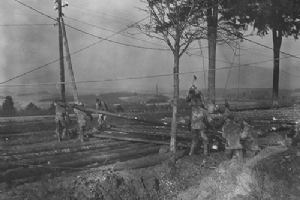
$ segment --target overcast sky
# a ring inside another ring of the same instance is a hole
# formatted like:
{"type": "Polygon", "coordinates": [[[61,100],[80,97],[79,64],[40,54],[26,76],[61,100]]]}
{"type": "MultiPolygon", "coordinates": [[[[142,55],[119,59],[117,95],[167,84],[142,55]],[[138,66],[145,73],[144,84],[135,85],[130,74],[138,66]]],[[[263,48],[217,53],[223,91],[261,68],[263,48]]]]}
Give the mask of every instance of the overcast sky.
{"type": "MultiPolygon", "coordinates": [[[[172,73],[172,55],[169,51],[147,50],[124,46],[110,42],[104,41],[71,57],[77,81],[114,79],[118,78],[135,77],[172,73]]],[[[51,25],[43,26],[0,26],[0,82],[12,77],[52,61],[58,58],[58,33],[57,26],[51,25]]],[[[123,29],[130,24],[143,18],[147,15],[138,9],[143,7],[139,0],[68,0],[69,6],[64,9],[66,23],[85,31],[103,37],[110,36],[113,32],[103,30],[103,28],[116,32],[123,29]],[[72,18],[95,25],[101,28],[93,27],[68,18],[72,18]]],[[[235,87],[261,87],[265,88],[272,87],[272,62],[259,63],[238,69],[217,71],[217,87],[222,88],[226,86],[230,88],[235,87]],[[227,84],[226,80],[230,74],[227,84]]],[[[89,91],[130,91],[154,90],[157,83],[161,91],[171,91],[172,85],[172,76],[159,78],[93,83],[78,86],[81,93],[89,91]]],[[[218,45],[217,54],[217,68],[233,65],[253,63],[272,59],[272,50],[244,41],[241,45],[241,56],[234,56],[234,50],[226,45],[218,45]]],[[[54,24],[52,20],[21,5],[12,0],[2,0],[0,8],[0,25],[15,24],[54,24]]],[[[280,88],[297,88],[300,84],[300,77],[299,59],[291,58],[281,59],[280,88]]],[[[8,83],[8,84],[57,82],[59,78],[59,63],[57,62],[46,67],[8,83]]],[[[188,53],[198,55],[184,55],[180,62],[180,72],[190,72],[208,68],[206,42],[202,41],[204,60],[204,64],[199,50],[193,50],[188,53]]],[[[163,43],[146,37],[141,34],[134,34],[135,39],[118,35],[111,37],[112,40],[129,44],[157,48],[168,48],[163,43]],[[140,40],[148,40],[146,42],[140,40]]],[[[67,31],[71,53],[98,40],[97,38],[67,28],[67,31]]],[[[19,0],[51,16],[56,17],[58,13],[53,9],[54,5],[53,0],[19,0]]],[[[300,56],[299,43],[291,37],[283,40],[282,51],[300,56]]],[[[193,74],[185,74],[180,77],[181,89],[187,89],[191,82],[193,74]]],[[[263,38],[252,36],[250,39],[272,47],[270,35],[263,38]]],[[[198,85],[203,88],[207,85],[204,81],[206,77],[203,72],[194,74],[199,77],[198,85]]],[[[18,87],[18,92],[34,92],[38,87],[18,87]]],[[[138,33],[133,29],[129,29],[129,33],[138,33]]],[[[199,47],[197,41],[191,47],[199,47]]],[[[17,89],[6,88],[5,91],[12,91],[17,89]]],[[[50,89],[57,90],[57,86],[53,85],[50,89]]],[[[40,86],[40,90],[48,88],[40,86]]],[[[69,79],[67,71],[66,73],[67,79],[69,79]]]]}

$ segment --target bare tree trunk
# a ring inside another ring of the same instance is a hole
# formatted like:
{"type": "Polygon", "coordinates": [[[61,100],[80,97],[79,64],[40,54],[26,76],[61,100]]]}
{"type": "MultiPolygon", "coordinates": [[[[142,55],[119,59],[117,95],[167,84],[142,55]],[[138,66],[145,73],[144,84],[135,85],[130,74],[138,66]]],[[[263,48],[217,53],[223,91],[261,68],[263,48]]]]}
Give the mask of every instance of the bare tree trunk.
{"type": "Polygon", "coordinates": [[[174,83],[173,88],[174,86],[173,101],[173,111],[172,116],[171,131],[170,150],[172,153],[176,153],[176,141],[177,123],[177,112],[178,108],[179,90],[179,51],[176,50],[176,49],[174,50],[178,52],[174,52],[174,60],[173,75],[173,79],[174,83]]]}
{"type": "Polygon", "coordinates": [[[216,64],[216,49],[217,31],[218,11],[218,2],[219,1],[215,0],[211,2],[210,7],[207,12],[207,22],[208,30],[207,34],[208,40],[209,67],[208,78],[208,95],[209,101],[215,103],[215,84],[216,64]]]}
{"type": "Polygon", "coordinates": [[[280,56],[280,50],[282,42],[282,34],[280,30],[273,29],[272,31],[273,39],[273,78],[273,86],[272,105],[274,106],[278,106],[278,102],[279,86],[279,74],[280,56]]]}

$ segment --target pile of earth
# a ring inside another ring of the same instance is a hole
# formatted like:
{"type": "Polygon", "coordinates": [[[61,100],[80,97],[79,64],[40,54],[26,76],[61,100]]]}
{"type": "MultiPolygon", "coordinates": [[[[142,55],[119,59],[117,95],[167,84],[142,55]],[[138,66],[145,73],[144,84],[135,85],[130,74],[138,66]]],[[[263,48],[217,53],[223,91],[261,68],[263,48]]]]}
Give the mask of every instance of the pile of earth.
{"type": "Polygon", "coordinates": [[[177,195],[176,199],[179,200],[258,200],[295,200],[300,198],[300,147],[292,147],[288,149],[282,145],[277,147],[270,147],[263,150],[257,155],[255,157],[245,160],[245,162],[241,163],[234,159],[227,161],[221,163],[217,169],[208,176],[201,180],[195,185],[183,192],[177,195]]]}
{"type": "Polygon", "coordinates": [[[0,195],[0,199],[23,199],[38,200],[42,199],[49,200],[60,200],[64,199],[81,200],[135,200],[146,200],[169,199],[175,198],[179,193],[198,183],[198,181],[215,170],[218,165],[226,159],[223,152],[218,152],[206,157],[201,155],[187,156],[177,160],[175,171],[170,170],[172,169],[167,162],[154,166],[141,169],[117,171],[111,169],[103,171],[97,169],[54,178],[46,177],[42,180],[34,183],[28,183],[11,188],[4,194],[0,195]]]}
{"type": "Polygon", "coordinates": [[[142,169],[115,171],[112,169],[101,171],[95,169],[58,178],[46,178],[38,182],[25,184],[21,186],[16,187],[4,196],[0,196],[5,199],[12,197],[15,199],[25,199],[36,200],[40,199],[51,200],[61,199],[84,200],[156,200],[160,199],[193,200],[243,199],[247,200],[262,199],[299,199],[300,195],[300,156],[299,146],[288,149],[285,147],[273,147],[265,149],[255,157],[247,159],[242,163],[234,159],[229,161],[223,152],[213,153],[209,156],[196,155],[183,157],[176,162],[175,172],[167,162],[154,166],[142,169]]]}

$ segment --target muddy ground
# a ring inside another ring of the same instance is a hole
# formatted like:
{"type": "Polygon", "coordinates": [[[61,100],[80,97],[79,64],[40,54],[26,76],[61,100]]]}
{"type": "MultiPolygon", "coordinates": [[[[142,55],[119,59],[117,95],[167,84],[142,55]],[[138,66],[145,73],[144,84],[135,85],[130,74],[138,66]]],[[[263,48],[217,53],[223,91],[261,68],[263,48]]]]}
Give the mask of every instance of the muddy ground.
{"type": "MultiPolygon", "coordinates": [[[[20,199],[36,200],[40,199],[93,200],[99,199],[108,200],[128,200],[135,199],[148,200],[165,199],[188,200],[197,199],[201,200],[228,199],[244,199],[248,200],[261,199],[300,199],[300,145],[287,147],[282,143],[274,142],[275,147],[269,147],[263,146],[264,150],[256,156],[245,160],[242,164],[234,160],[229,160],[223,152],[215,152],[206,157],[199,153],[192,156],[184,156],[177,160],[175,168],[171,168],[167,161],[161,163],[157,165],[141,169],[117,171],[113,168],[92,167],[88,169],[56,173],[43,173],[36,179],[30,181],[26,179],[22,184],[11,184],[6,182],[0,183],[0,199],[20,199]]],[[[12,122],[2,124],[0,133],[3,137],[0,150],[6,154],[9,150],[14,154],[19,151],[25,154],[22,159],[33,156],[40,144],[47,142],[51,148],[56,140],[53,133],[54,122],[40,121],[38,127],[36,123],[20,122],[16,125],[12,122]],[[47,133],[52,130],[52,134],[47,133]],[[21,149],[16,148],[21,145],[21,149]]],[[[284,115],[279,110],[275,111],[238,113],[242,116],[247,116],[251,122],[255,122],[255,126],[263,129],[266,134],[264,137],[269,141],[268,136],[281,134],[286,135],[285,130],[272,133],[266,132],[273,126],[277,127],[281,125],[272,119],[273,115],[278,121],[282,115],[285,120],[292,114],[284,115]]],[[[145,133],[154,134],[169,133],[163,128],[158,130],[150,126],[135,126],[127,121],[123,123],[118,120],[111,123],[116,128],[137,134],[145,133]]],[[[66,156],[69,160],[84,159],[94,155],[85,149],[76,152],[76,158],[66,156]]],[[[67,145],[78,148],[76,143],[65,141],[61,146],[67,145]]],[[[48,161],[45,156],[41,156],[37,161],[48,161]]],[[[98,145],[98,141],[90,141],[86,144],[98,145]]],[[[110,143],[102,141],[107,145],[117,142],[109,140],[110,143]]],[[[27,169],[34,174],[35,168],[27,169]]],[[[50,158],[57,161],[58,155],[50,158]]],[[[40,147],[45,151],[45,143],[40,147]]],[[[139,148],[145,148],[141,144],[139,148]]],[[[15,157],[9,157],[11,161],[15,157]]],[[[3,158],[3,162],[8,161],[3,158]]]]}
{"type": "Polygon", "coordinates": [[[300,198],[300,146],[287,148],[283,146],[265,148],[261,153],[252,158],[247,158],[242,164],[235,159],[230,160],[221,152],[213,153],[208,156],[197,155],[189,156],[185,156],[177,160],[176,165],[176,170],[172,171],[167,161],[158,165],[142,169],[115,171],[112,169],[101,170],[97,169],[70,174],[55,178],[45,177],[38,182],[25,184],[15,188],[11,188],[9,193],[2,194],[1,199],[25,199],[36,200],[40,199],[51,200],[61,199],[88,200],[156,200],[160,199],[193,200],[237,199],[250,200],[260,199],[267,200],[283,200],[288,199],[295,200],[300,198]]]}

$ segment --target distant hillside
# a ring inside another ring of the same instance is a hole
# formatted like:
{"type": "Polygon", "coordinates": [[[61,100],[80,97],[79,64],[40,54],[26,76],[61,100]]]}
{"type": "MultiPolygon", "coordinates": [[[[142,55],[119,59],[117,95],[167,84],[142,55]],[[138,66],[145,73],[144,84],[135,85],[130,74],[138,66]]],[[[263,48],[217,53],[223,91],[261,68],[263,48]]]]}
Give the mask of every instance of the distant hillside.
{"type": "MultiPolygon", "coordinates": [[[[95,104],[96,98],[98,98],[104,101],[108,104],[110,105],[117,104],[122,104],[137,103],[146,102],[150,99],[154,98],[154,95],[148,94],[142,94],[126,92],[116,92],[112,93],[103,93],[99,95],[92,94],[84,95],[80,95],[79,97],[82,102],[89,106],[94,106],[95,104]]],[[[50,98],[44,98],[39,101],[41,102],[50,102],[54,100],[54,99],[58,99],[59,97],[60,96],[56,95],[50,98]]],[[[73,97],[71,96],[67,96],[66,99],[68,101],[73,101],[73,97]]]]}
{"type": "Polygon", "coordinates": [[[40,91],[40,92],[26,93],[20,93],[17,95],[21,97],[24,96],[29,96],[36,95],[40,96],[51,95],[49,92],[45,91],[40,91]]]}

